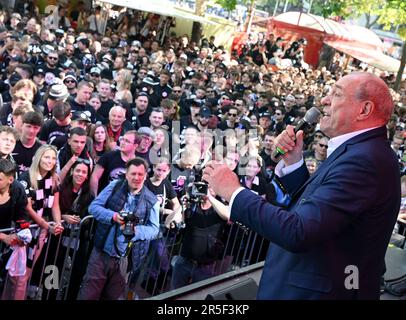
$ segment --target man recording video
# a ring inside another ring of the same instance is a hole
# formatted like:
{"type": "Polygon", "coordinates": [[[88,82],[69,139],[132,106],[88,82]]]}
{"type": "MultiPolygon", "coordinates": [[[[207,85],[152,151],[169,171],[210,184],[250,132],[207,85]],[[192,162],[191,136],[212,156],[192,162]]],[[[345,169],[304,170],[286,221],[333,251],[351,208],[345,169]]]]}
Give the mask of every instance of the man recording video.
{"type": "Polygon", "coordinates": [[[224,165],[213,163],[206,166],[203,178],[217,194],[230,202],[231,213],[224,218],[239,221],[273,242],[269,249],[261,280],[257,299],[379,299],[381,277],[384,271],[384,259],[386,250],[400,206],[400,180],[397,159],[388,142],[386,126],[393,112],[393,102],[387,85],[378,77],[369,73],[356,72],[348,75],[338,80],[329,95],[322,99],[323,113],[320,123],[321,131],[332,139],[328,143],[327,159],[310,178],[302,157],[303,131],[295,132],[293,126],[288,126],[275,140],[275,146],[281,150],[283,155],[275,170],[291,196],[291,202],[286,209],[269,204],[265,200],[240,186],[237,176],[224,165]]]}
{"type": "Polygon", "coordinates": [[[185,224],[184,235],[180,255],[175,257],[175,261],[172,274],[171,289],[175,289],[189,284],[209,278],[215,275],[218,271],[215,263],[223,255],[224,245],[220,239],[226,222],[220,218],[221,213],[227,212],[227,207],[214,197],[213,191],[207,188],[207,184],[195,182],[189,191],[183,203],[184,207],[185,224]]]}
{"type": "Polygon", "coordinates": [[[78,297],[81,300],[116,300],[122,298],[125,291],[128,253],[132,250],[132,270],[135,274],[142,265],[148,252],[149,242],[157,236],[159,231],[159,202],[155,195],[143,185],[147,175],[148,165],[145,160],[137,157],[128,161],[126,165],[125,180],[116,180],[110,183],[89,206],[89,212],[98,222],[95,233],[94,246],[78,297]]]}

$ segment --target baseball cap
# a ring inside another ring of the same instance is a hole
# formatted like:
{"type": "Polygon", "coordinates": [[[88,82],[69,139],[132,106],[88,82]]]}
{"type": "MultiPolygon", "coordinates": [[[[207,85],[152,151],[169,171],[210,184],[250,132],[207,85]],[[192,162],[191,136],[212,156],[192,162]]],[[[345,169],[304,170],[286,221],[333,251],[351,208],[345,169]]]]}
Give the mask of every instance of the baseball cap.
{"type": "Polygon", "coordinates": [[[272,116],[269,112],[267,107],[263,107],[259,109],[258,111],[258,115],[259,119],[261,117],[266,117],[271,118],[272,116]]]}
{"type": "Polygon", "coordinates": [[[38,75],[42,74],[40,75],[45,75],[45,70],[41,67],[37,67],[34,71],[34,75],[38,75]]]}
{"type": "Polygon", "coordinates": [[[101,73],[101,72],[100,68],[96,67],[93,67],[92,69],[91,67],[90,74],[95,73],[100,75],[101,73]]]}
{"type": "Polygon", "coordinates": [[[73,113],[72,117],[72,121],[76,121],[74,120],[81,121],[85,121],[91,123],[91,120],[88,114],[88,112],[77,111],[73,113]]]}
{"type": "Polygon", "coordinates": [[[151,128],[147,127],[140,127],[137,132],[141,135],[145,135],[151,137],[153,139],[155,139],[155,133],[151,128]]]}
{"type": "Polygon", "coordinates": [[[210,109],[206,107],[202,107],[199,112],[198,115],[199,115],[206,118],[211,117],[212,114],[210,109]]]}
{"type": "Polygon", "coordinates": [[[11,18],[14,18],[20,20],[22,19],[21,15],[18,13],[13,13],[12,15],[11,13],[11,18]]]}
{"type": "Polygon", "coordinates": [[[141,92],[136,96],[138,97],[142,96],[149,97],[149,94],[145,92],[141,92]]]}
{"type": "Polygon", "coordinates": [[[60,29],[56,29],[55,32],[55,34],[59,36],[63,36],[64,34],[64,30],[60,29]]]}

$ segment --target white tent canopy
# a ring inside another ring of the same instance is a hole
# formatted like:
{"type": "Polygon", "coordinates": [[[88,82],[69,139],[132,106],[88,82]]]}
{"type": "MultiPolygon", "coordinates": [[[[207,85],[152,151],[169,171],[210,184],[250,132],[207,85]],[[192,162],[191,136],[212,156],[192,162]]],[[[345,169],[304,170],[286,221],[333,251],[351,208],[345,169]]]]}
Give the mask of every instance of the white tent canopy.
{"type": "Polygon", "coordinates": [[[183,9],[177,8],[174,7],[173,3],[166,0],[150,0],[146,1],[136,0],[100,0],[101,2],[110,3],[110,4],[129,8],[141,11],[149,12],[161,15],[184,19],[192,20],[198,22],[208,24],[216,24],[216,23],[204,18],[189,12],[183,9]]]}

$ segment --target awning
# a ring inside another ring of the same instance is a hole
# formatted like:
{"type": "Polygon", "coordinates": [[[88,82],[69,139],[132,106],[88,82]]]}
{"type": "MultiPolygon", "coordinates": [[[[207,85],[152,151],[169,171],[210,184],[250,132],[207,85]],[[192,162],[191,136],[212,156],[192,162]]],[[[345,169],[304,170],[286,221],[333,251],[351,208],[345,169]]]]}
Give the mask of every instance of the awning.
{"type": "MultiPolygon", "coordinates": [[[[370,65],[386,71],[397,72],[400,66],[400,61],[383,53],[384,45],[378,36],[371,30],[359,26],[342,23],[310,14],[298,12],[287,12],[270,19],[268,23],[271,29],[278,29],[283,37],[283,31],[287,31],[297,34],[302,37],[309,38],[309,44],[314,44],[313,49],[317,48],[320,50],[322,42],[336,49],[370,65]]],[[[318,52],[311,52],[312,58],[317,58],[318,52]]]]}
{"type": "Polygon", "coordinates": [[[175,7],[173,5],[170,1],[164,0],[149,0],[145,1],[135,0],[101,0],[99,1],[104,2],[119,6],[137,10],[142,11],[149,12],[165,16],[168,16],[182,19],[186,19],[202,23],[215,25],[216,23],[209,20],[203,17],[199,16],[187,11],[188,10],[175,7]]]}
{"type": "Polygon", "coordinates": [[[332,41],[325,41],[323,42],[337,50],[345,53],[355,58],[379,69],[384,70],[391,72],[398,72],[400,65],[400,61],[396,59],[384,54],[380,51],[371,49],[354,46],[354,44],[343,41],[336,40],[332,41]]]}

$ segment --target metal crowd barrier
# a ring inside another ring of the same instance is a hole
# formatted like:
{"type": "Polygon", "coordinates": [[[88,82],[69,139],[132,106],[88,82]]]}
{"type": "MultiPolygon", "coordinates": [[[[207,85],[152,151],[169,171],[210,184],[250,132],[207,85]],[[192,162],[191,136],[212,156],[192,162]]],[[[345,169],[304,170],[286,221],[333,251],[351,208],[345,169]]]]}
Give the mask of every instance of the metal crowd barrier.
{"type": "MultiPolygon", "coordinates": [[[[35,265],[29,283],[29,290],[27,290],[27,298],[41,300],[75,300],[83,277],[87,267],[87,263],[93,246],[93,235],[95,228],[95,219],[91,216],[85,216],[78,225],[70,225],[64,224],[65,228],[63,235],[58,237],[48,234],[40,256],[35,265]],[[59,282],[56,289],[48,289],[44,284],[49,274],[49,269],[46,273],[48,265],[56,266],[59,273],[59,282]]],[[[127,299],[142,299],[149,298],[172,291],[170,287],[173,260],[180,252],[182,248],[183,235],[182,230],[167,230],[162,224],[159,237],[151,242],[147,256],[137,275],[136,282],[128,283],[127,292],[127,299]]],[[[258,262],[264,260],[269,242],[251,230],[243,229],[237,224],[227,224],[220,239],[225,246],[220,257],[213,265],[213,276],[218,276],[231,271],[235,271],[258,262]]],[[[13,228],[0,230],[4,233],[14,232],[13,228]]],[[[4,244],[0,242],[0,254],[4,251],[4,244]]],[[[0,268],[5,268],[7,260],[0,264],[0,268]]],[[[35,231],[39,226],[33,224],[30,228],[35,231]]],[[[0,269],[0,290],[1,288],[1,275],[6,273],[0,269]]]]}

